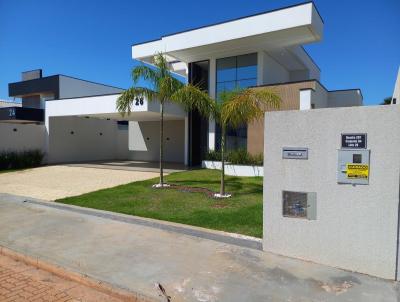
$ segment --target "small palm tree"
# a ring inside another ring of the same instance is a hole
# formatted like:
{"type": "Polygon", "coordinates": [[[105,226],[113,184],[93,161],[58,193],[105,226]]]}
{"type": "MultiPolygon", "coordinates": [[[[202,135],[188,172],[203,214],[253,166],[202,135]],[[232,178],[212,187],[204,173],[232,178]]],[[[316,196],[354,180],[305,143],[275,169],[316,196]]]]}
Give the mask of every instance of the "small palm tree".
{"type": "Polygon", "coordinates": [[[232,91],[224,91],[220,93],[219,100],[216,104],[215,117],[221,128],[221,139],[220,143],[221,153],[221,160],[222,164],[220,190],[219,197],[226,197],[225,192],[225,137],[227,127],[238,128],[239,126],[248,124],[263,117],[266,107],[279,108],[281,100],[279,96],[271,90],[264,88],[259,88],[253,89],[250,88],[246,89],[236,89],[232,91]]]}
{"type": "Polygon", "coordinates": [[[213,109],[214,101],[210,98],[206,92],[200,90],[197,86],[191,85],[186,85],[174,77],[169,70],[169,64],[162,52],[155,55],[154,64],[156,68],[152,68],[145,65],[135,67],[132,71],[133,86],[121,94],[117,101],[117,109],[123,116],[126,112],[129,115],[135,100],[144,98],[150,101],[158,101],[160,104],[160,153],[159,157],[160,171],[160,183],[156,186],[164,187],[163,167],[164,141],[164,107],[167,102],[173,102],[179,104],[187,111],[198,110],[200,114],[206,117],[210,116],[213,109]],[[140,78],[151,83],[153,89],[136,86],[140,78]]]}

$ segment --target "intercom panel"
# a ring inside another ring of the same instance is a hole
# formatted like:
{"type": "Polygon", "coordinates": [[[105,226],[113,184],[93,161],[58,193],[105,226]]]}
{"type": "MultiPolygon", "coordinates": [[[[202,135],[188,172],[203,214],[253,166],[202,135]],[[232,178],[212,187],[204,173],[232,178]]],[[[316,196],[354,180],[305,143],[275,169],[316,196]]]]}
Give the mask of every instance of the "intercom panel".
{"type": "Polygon", "coordinates": [[[370,164],[370,150],[362,149],[355,149],[349,150],[339,149],[338,152],[338,162],[337,179],[338,183],[345,184],[369,184],[370,164]]]}

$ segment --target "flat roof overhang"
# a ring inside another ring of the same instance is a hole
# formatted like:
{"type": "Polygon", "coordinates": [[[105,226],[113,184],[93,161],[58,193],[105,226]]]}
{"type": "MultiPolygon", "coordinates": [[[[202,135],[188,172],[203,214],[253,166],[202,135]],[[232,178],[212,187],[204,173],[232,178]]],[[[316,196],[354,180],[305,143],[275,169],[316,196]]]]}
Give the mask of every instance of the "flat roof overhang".
{"type": "MultiPolygon", "coordinates": [[[[131,113],[123,115],[116,109],[117,100],[120,94],[111,94],[113,95],[108,95],[88,97],[83,97],[68,99],[46,101],[46,117],[74,116],[85,117],[90,117],[104,119],[134,121],[156,121],[160,120],[160,105],[157,101],[149,102],[145,99],[136,105],[136,101],[133,105],[131,113]]],[[[182,108],[175,104],[167,103],[164,110],[164,120],[180,120],[185,118],[186,114],[182,108]]]]}
{"type": "Polygon", "coordinates": [[[271,50],[297,46],[318,41],[323,37],[323,22],[316,8],[312,2],[302,4],[234,20],[174,34],[165,36],[158,40],[132,45],[132,58],[152,64],[154,54],[162,52],[179,61],[187,63],[207,59],[211,57],[223,57],[235,52],[240,53],[253,52],[259,50],[271,50]]]}
{"type": "Polygon", "coordinates": [[[0,109],[0,122],[7,123],[37,123],[44,122],[44,110],[42,109],[31,108],[21,107],[4,107],[0,109]]]}
{"type": "Polygon", "coordinates": [[[59,91],[59,75],[50,76],[34,79],[23,81],[8,84],[9,94],[10,97],[19,97],[17,98],[28,96],[42,94],[51,93],[58,97],[59,91]]]}

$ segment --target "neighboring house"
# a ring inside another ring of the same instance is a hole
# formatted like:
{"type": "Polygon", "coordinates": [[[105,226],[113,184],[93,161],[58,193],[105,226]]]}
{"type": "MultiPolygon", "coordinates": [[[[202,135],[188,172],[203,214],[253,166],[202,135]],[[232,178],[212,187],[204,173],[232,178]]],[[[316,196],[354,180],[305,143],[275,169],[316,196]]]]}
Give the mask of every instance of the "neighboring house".
{"type": "Polygon", "coordinates": [[[1,100],[0,98],[0,108],[9,107],[21,107],[21,103],[15,102],[16,101],[6,100],[1,100]]]}
{"type": "Polygon", "coordinates": [[[399,104],[400,100],[400,66],[399,68],[397,78],[395,85],[393,94],[391,103],[394,104],[399,104]]]}
{"type": "MultiPolygon", "coordinates": [[[[95,96],[100,95],[119,94],[124,91],[123,89],[62,75],[42,76],[42,69],[25,72],[22,72],[21,81],[9,84],[9,97],[21,98],[21,103],[9,102],[0,102],[0,151],[9,150],[18,150],[39,149],[48,154],[51,141],[56,142],[58,141],[57,137],[50,138],[50,134],[45,125],[45,113],[46,103],[56,99],[61,100],[65,98],[95,96]]],[[[113,121],[112,127],[118,129],[117,121],[113,121]]],[[[96,126],[100,126],[105,121],[98,121],[96,126]]],[[[61,133],[56,135],[62,139],[61,133]]],[[[65,160],[59,157],[60,161],[65,161],[65,160]]],[[[91,106],[95,107],[95,103],[91,106]]],[[[90,138],[86,139],[90,142],[90,138]]],[[[95,154],[92,158],[96,158],[95,154]]]]}
{"type": "MultiPolygon", "coordinates": [[[[16,109],[14,115],[7,116],[3,113],[7,111],[5,108],[0,110],[0,121],[13,120],[16,122],[44,122],[44,117],[45,101],[75,97],[95,96],[97,95],[122,93],[123,89],[79,79],[73,77],[62,75],[55,75],[44,77],[42,75],[42,69],[32,71],[22,72],[20,82],[11,83],[8,85],[10,97],[21,98],[21,104],[16,109]]],[[[17,107],[15,104],[10,103],[10,107],[17,107]]]]}
{"type": "MultiPolygon", "coordinates": [[[[362,95],[359,89],[329,91],[320,82],[320,69],[304,49],[302,45],[321,41],[324,23],[314,4],[310,2],[293,6],[163,36],[159,39],[132,45],[132,58],[151,65],[157,52],[164,52],[170,64],[171,71],[183,77],[190,83],[198,85],[217,100],[219,92],[237,87],[267,87],[279,93],[282,99],[281,110],[307,110],[317,108],[352,106],[362,106],[362,95]]],[[[66,93],[62,91],[63,84],[49,94],[46,89],[38,91],[34,86],[39,84],[40,79],[31,79],[28,91],[24,82],[10,84],[10,96],[23,97],[23,104],[37,104],[36,108],[46,108],[44,123],[46,129],[45,150],[48,154],[47,162],[64,162],[106,159],[126,159],[142,161],[159,161],[159,123],[160,105],[155,102],[149,102],[145,99],[135,101],[131,114],[123,117],[115,110],[119,91],[111,95],[109,91],[84,93],[79,85],[69,85],[66,93]],[[123,121],[130,126],[120,124],[120,129],[130,129],[127,131],[115,131],[115,121],[123,121]],[[49,96],[57,100],[49,102],[49,96]],[[31,99],[33,91],[37,95],[31,99]]],[[[200,165],[206,151],[219,148],[220,128],[212,121],[205,120],[193,112],[187,114],[178,105],[168,104],[165,109],[165,160],[193,166],[200,165]]],[[[259,121],[228,132],[227,139],[228,149],[243,148],[254,154],[261,153],[263,149],[263,122],[259,121]]],[[[54,76],[54,81],[64,81],[63,76],[54,76]]]]}

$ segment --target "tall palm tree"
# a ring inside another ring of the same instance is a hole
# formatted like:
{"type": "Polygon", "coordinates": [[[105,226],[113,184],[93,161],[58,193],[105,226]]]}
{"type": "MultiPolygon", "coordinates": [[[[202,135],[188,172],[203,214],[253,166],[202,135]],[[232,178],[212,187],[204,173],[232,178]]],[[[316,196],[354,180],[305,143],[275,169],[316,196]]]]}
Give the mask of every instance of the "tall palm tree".
{"type": "Polygon", "coordinates": [[[237,128],[242,125],[245,125],[254,121],[262,118],[265,112],[265,108],[272,107],[277,109],[280,105],[281,99],[276,93],[266,88],[249,88],[245,89],[236,89],[232,91],[224,91],[219,94],[219,100],[216,104],[215,115],[216,120],[221,128],[221,139],[220,143],[221,153],[221,162],[222,164],[220,190],[219,197],[226,197],[225,192],[225,139],[227,127],[237,128]]]}
{"type": "Polygon", "coordinates": [[[164,165],[164,107],[167,102],[173,102],[181,105],[187,111],[194,110],[198,110],[202,116],[209,117],[213,109],[214,101],[210,98],[206,92],[200,90],[197,86],[191,85],[186,85],[174,77],[170,71],[169,66],[164,54],[160,53],[155,55],[154,64],[156,68],[152,68],[145,65],[136,66],[132,71],[133,86],[121,94],[117,101],[117,109],[122,115],[131,113],[132,107],[136,100],[145,98],[149,101],[158,101],[160,104],[160,151],[159,155],[160,175],[160,181],[157,187],[164,187],[163,167],[164,165]],[[140,78],[150,83],[153,88],[138,87],[137,84],[140,78]]]}

